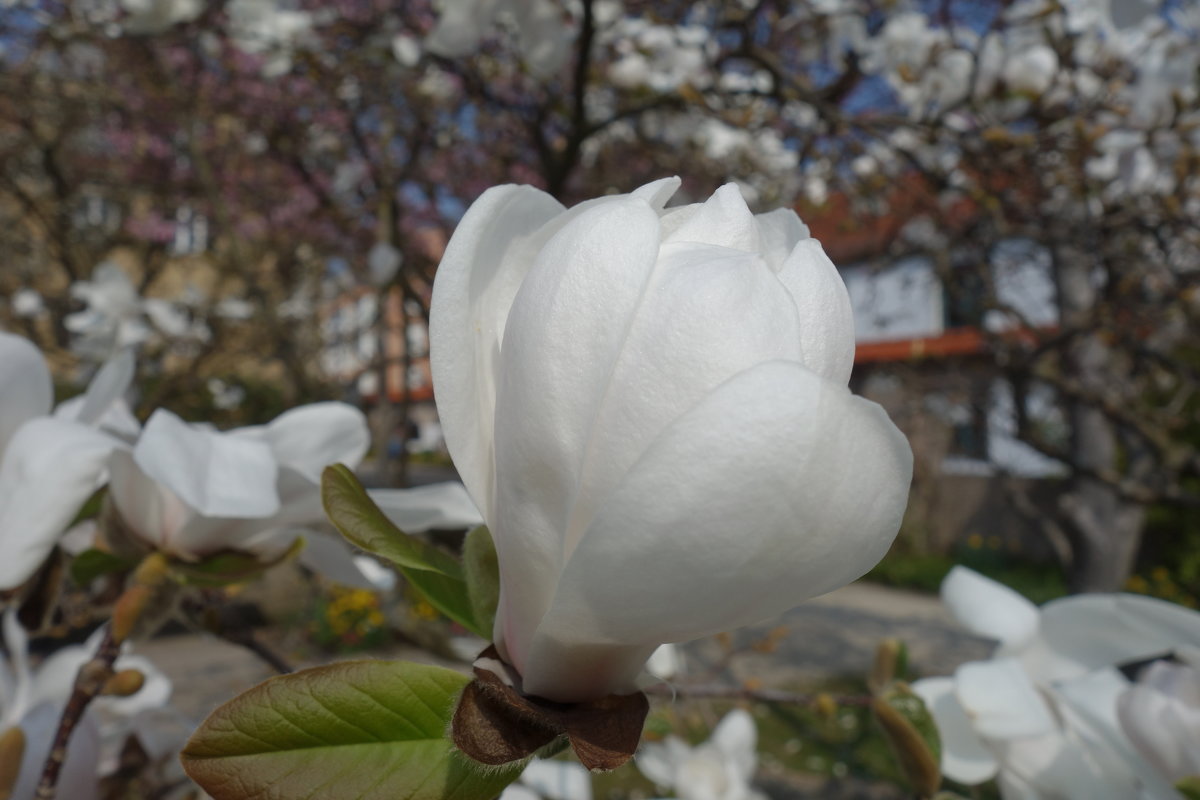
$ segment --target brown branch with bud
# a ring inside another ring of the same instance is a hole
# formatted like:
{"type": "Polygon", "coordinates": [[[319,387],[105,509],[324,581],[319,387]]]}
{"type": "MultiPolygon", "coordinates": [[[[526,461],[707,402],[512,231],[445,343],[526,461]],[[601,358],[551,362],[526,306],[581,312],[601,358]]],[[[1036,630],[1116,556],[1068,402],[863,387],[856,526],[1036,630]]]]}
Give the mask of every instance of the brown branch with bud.
{"type": "Polygon", "coordinates": [[[35,795],[35,800],[53,800],[72,734],[94,699],[104,691],[114,676],[113,665],[120,652],[120,644],[114,636],[112,626],[108,625],[94,656],[80,667],[76,677],[73,691],[62,713],[35,795]]]}

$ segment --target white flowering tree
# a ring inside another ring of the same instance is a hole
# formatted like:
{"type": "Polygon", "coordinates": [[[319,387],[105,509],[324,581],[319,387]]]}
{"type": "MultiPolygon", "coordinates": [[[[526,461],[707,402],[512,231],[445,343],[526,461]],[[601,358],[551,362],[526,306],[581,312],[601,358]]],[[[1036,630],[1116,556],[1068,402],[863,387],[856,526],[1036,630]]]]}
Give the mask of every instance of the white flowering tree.
{"type": "Polygon", "coordinates": [[[179,388],[233,350],[282,365],[296,398],[321,393],[310,311],[321,296],[349,277],[393,285],[422,309],[440,246],[467,204],[493,183],[534,183],[567,203],[667,173],[685,176],[684,192],[696,198],[733,179],[754,206],[845,207],[845,230],[884,214],[911,222],[882,254],[886,260],[922,253],[934,262],[953,302],[972,303],[990,331],[987,353],[1016,389],[1017,438],[1067,467],[1069,490],[1036,520],[1057,542],[1077,588],[1116,588],[1131,569],[1148,503],[1191,503],[1197,455],[1180,441],[1194,387],[1188,360],[1190,276],[1196,263],[1194,151],[1197,16],[1188,4],[1028,1],[936,10],[911,2],[880,9],[867,2],[614,3],[609,0],[411,3],[394,10],[354,1],[332,9],[256,2],[17,5],[4,22],[11,32],[5,96],[31,98],[3,109],[5,166],[0,175],[11,252],[22,255],[2,277],[12,322],[64,346],[82,337],[95,346],[98,320],[70,316],[77,308],[55,285],[90,280],[75,296],[96,310],[115,295],[92,272],[117,248],[136,257],[135,288],[177,305],[126,312],[125,337],[164,334],[174,340],[179,388]],[[1013,241],[1032,244],[1051,272],[1053,314],[1028,320],[994,265],[1013,241]],[[199,252],[220,279],[199,293],[161,276],[172,253],[199,252]],[[1048,390],[1069,434],[1052,436],[1029,410],[1048,390]],[[50,331],[32,324],[48,312],[50,331]]]}

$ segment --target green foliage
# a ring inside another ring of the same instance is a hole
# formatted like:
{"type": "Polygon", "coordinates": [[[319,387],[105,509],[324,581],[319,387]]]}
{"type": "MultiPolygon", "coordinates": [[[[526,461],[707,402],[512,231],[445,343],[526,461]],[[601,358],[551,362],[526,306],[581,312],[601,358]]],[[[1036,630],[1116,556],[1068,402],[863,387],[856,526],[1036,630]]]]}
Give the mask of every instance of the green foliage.
{"type": "Polygon", "coordinates": [[[498,559],[494,543],[487,526],[480,526],[469,532],[465,538],[463,545],[463,566],[470,599],[475,619],[488,631],[492,630],[498,603],[500,585],[498,559]]]}
{"type": "Polygon", "coordinates": [[[1200,776],[1191,776],[1181,780],[1175,784],[1176,790],[1188,800],[1200,800],[1200,776]]]}
{"type": "Polygon", "coordinates": [[[127,572],[137,566],[138,560],[134,558],[126,558],[104,551],[96,549],[87,549],[73,558],[70,565],[70,575],[75,584],[79,586],[86,586],[100,576],[116,572],[127,572]]]}
{"type": "Polygon", "coordinates": [[[458,695],[469,679],[444,668],[394,661],[359,661],[334,664],[270,679],[218,708],[195,732],[180,756],[187,774],[217,800],[240,800],[247,797],[279,798],[318,797],[333,800],[491,800],[520,774],[525,764],[483,770],[453,749],[444,736],[458,695]]]}
{"type": "Polygon", "coordinates": [[[1031,563],[987,548],[975,548],[968,545],[958,549],[953,555],[927,554],[916,554],[893,551],[866,575],[867,579],[886,585],[932,593],[937,592],[943,579],[954,565],[966,566],[1008,586],[1035,603],[1040,604],[1067,594],[1066,582],[1061,570],[1056,565],[1031,563]]]}
{"type": "Polygon", "coordinates": [[[322,477],[322,497],[327,516],[343,536],[354,545],[393,563],[411,584],[421,592],[438,611],[480,636],[490,640],[491,628],[476,619],[463,568],[456,559],[425,541],[405,533],[395,526],[375,504],[349,468],[339,464],[326,468],[322,477]]]}
{"type": "Polygon", "coordinates": [[[289,548],[279,556],[269,561],[264,561],[254,554],[231,550],[216,553],[198,562],[186,562],[174,559],[171,563],[171,572],[182,584],[203,587],[217,587],[249,580],[256,577],[269,568],[297,555],[304,546],[304,540],[298,537],[289,548]]]}

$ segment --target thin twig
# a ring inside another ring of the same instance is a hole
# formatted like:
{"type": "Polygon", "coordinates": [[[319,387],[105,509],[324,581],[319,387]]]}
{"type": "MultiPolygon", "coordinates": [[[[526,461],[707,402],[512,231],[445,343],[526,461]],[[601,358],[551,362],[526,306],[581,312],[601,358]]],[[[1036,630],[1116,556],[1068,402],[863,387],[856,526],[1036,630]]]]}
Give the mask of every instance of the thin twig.
{"type": "MultiPolygon", "coordinates": [[[[694,698],[719,699],[738,699],[777,704],[800,705],[810,705],[817,701],[818,693],[794,693],[780,690],[766,689],[753,689],[745,687],[715,684],[677,685],[664,683],[645,688],[644,692],[649,695],[694,698]]],[[[868,706],[871,701],[870,695],[830,695],[838,705],[857,706],[868,706]]]]}
{"type": "Polygon", "coordinates": [[[267,664],[279,674],[288,674],[294,672],[295,668],[285,659],[261,641],[251,631],[241,631],[237,632],[222,630],[213,632],[226,641],[244,648],[250,651],[267,664]]]}
{"type": "Polygon", "coordinates": [[[76,676],[73,692],[62,713],[35,795],[35,800],[53,800],[61,770],[66,757],[71,735],[82,719],[89,705],[101,691],[113,673],[113,665],[121,648],[112,636],[111,625],[106,625],[104,636],[93,657],[81,666],[76,676]]]}
{"type": "Polygon", "coordinates": [[[251,630],[233,628],[220,619],[219,609],[212,604],[210,599],[191,597],[184,600],[182,606],[185,620],[196,628],[230,643],[250,651],[279,674],[290,674],[296,669],[284,658],[256,637],[251,630]]]}

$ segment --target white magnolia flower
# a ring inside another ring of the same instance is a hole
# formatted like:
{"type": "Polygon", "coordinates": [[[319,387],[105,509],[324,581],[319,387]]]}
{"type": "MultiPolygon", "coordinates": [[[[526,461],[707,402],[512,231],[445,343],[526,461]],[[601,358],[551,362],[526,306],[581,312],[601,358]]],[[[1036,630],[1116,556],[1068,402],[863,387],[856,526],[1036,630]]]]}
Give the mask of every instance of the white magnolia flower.
{"type": "Polygon", "coordinates": [[[132,34],[159,34],[178,24],[195,20],[205,9],[207,0],[120,0],[120,4],[126,14],[121,24],[125,31],[132,34]]]}
{"type": "Polygon", "coordinates": [[[21,318],[33,318],[42,314],[45,309],[44,300],[38,291],[29,287],[24,287],[14,292],[10,300],[10,304],[14,315],[21,318]]]}
{"type": "Polygon", "coordinates": [[[770,617],[859,577],[884,555],[898,527],[912,473],[908,443],[878,406],[850,394],[846,385],[853,361],[853,324],[847,292],[835,268],[795,214],[785,209],[754,217],[732,184],[702,204],[664,209],[680,181],[666,178],[626,195],[600,198],[566,210],[550,196],[529,186],[493,187],[468,210],[449,244],[435,282],[430,327],[432,370],[447,447],[497,542],[502,588],[494,635],[499,652],[522,674],[526,692],[566,702],[629,689],[659,643],[696,638],[770,617]]]}
{"type": "Polygon", "coordinates": [[[262,71],[264,76],[270,78],[286,74],[292,68],[292,57],[297,45],[310,36],[314,25],[313,15],[307,11],[286,7],[277,0],[231,0],[226,7],[230,35],[235,44],[244,52],[266,56],[262,71]]]}
{"type": "MultiPolygon", "coordinates": [[[[358,567],[341,538],[315,533],[326,526],[320,493],[321,472],[334,462],[356,467],[369,447],[367,422],[359,410],[342,403],[317,403],[292,409],[265,426],[220,432],[202,425],[187,423],[162,408],[152,415],[133,449],[113,452],[110,463],[109,496],[137,550],[152,549],[191,563],[223,551],[249,553],[265,563],[284,554],[301,534],[306,536],[300,559],[307,566],[343,583],[371,589],[373,582],[358,567]]],[[[407,532],[473,526],[481,520],[460,484],[441,484],[406,490],[375,490],[371,495],[389,517],[407,532]]]]}
{"type": "Polygon", "coordinates": [[[22,584],[35,572],[89,496],[100,486],[109,455],[122,442],[112,433],[127,430],[131,417],[121,398],[133,377],[134,366],[131,354],[123,353],[99,371],[84,395],[61,405],[51,416],[53,393],[51,375],[41,354],[34,345],[22,337],[0,332],[0,553],[0,589],[12,589],[22,584]]]}
{"type": "Polygon", "coordinates": [[[635,762],[642,773],[661,788],[672,790],[679,800],[755,800],[765,797],[750,785],[757,765],[756,747],[757,735],[754,719],[745,710],[735,709],[727,714],[713,731],[710,739],[697,747],[691,747],[677,737],[671,735],[661,743],[646,743],[639,750],[635,762]]]}
{"type": "MultiPolygon", "coordinates": [[[[17,620],[15,611],[11,610],[3,616],[3,635],[8,658],[0,661],[0,733],[19,726],[24,736],[25,748],[11,800],[32,800],[64,706],[71,694],[79,667],[92,658],[103,631],[99,631],[83,645],[70,645],[56,651],[32,670],[28,658],[28,635],[17,620]]],[[[127,697],[97,697],[72,735],[58,786],[61,796],[75,798],[99,798],[100,769],[105,750],[117,751],[129,733],[144,735],[137,724],[137,714],[166,705],[171,693],[171,681],[147,659],[123,653],[113,665],[116,670],[136,669],[144,675],[145,682],[139,691],[127,697]]]]}
{"type": "Polygon", "coordinates": [[[429,52],[449,58],[459,58],[470,54],[477,48],[480,41],[500,19],[510,20],[517,32],[518,48],[532,73],[540,78],[552,77],[561,69],[571,51],[571,34],[564,21],[563,9],[553,0],[442,0],[438,23],[425,39],[424,46],[429,52]]]}
{"type": "Polygon", "coordinates": [[[501,793],[500,800],[593,800],[591,777],[587,769],[578,763],[560,760],[547,760],[535,759],[528,764],[516,783],[511,784],[501,793]]]}
{"type": "Polygon", "coordinates": [[[956,618],[973,633],[999,641],[993,660],[961,665],[952,678],[928,678],[912,685],[929,706],[942,733],[942,771],[949,778],[971,786],[996,777],[1005,798],[1175,798],[1175,793],[1136,756],[1116,724],[1117,698],[1128,684],[1115,667],[1125,663],[1165,654],[1180,646],[1200,644],[1200,615],[1165,602],[1133,595],[1081,595],[1053,601],[1040,608],[1006,587],[965,568],[955,567],[942,584],[942,598],[956,618]]]}
{"type": "Polygon", "coordinates": [[[191,327],[187,316],[173,304],[164,300],[142,298],[124,271],[114,263],[104,262],[95,269],[89,280],[76,282],[71,287],[71,296],[86,303],[87,309],[68,315],[63,324],[75,337],[72,347],[84,357],[101,360],[123,349],[139,345],[151,338],[157,331],[170,337],[186,336],[191,327]]]}
{"type": "Polygon", "coordinates": [[[646,672],[652,677],[661,681],[669,681],[684,671],[685,661],[680,648],[674,644],[667,643],[658,647],[648,659],[646,665],[646,672]]]}
{"type": "Polygon", "coordinates": [[[1118,717],[1123,731],[1143,757],[1161,771],[1164,777],[1173,783],[1189,777],[1200,776],[1200,671],[1192,664],[1174,664],[1157,660],[1144,668],[1138,676],[1137,682],[1122,693],[1117,702],[1118,717]]]}
{"type": "Polygon", "coordinates": [[[402,255],[399,250],[386,241],[377,241],[370,250],[367,257],[368,273],[371,284],[378,287],[386,285],[396,274],[402,263],[402,255]]]}
{"type": "Polygon", "coordinates": [[[217,409],[230,410],[238,408],[244,401],[246,397],[246,392],[243,386],[236,384],[231,384],[219,378],[210,378],[206,383],[206,387],[212,396],[214,405],[217,409]]]}
{"type": "Polygon", "coordinates": [[[417,39],[407,34],[398,34],[393,37],[391,44],[393,56],[402,65],[406,67],[413,67],[419,62],[421,54],[421,44],[417,39]]]}
{"type": "Polygon", "coordinates": [[[370,441],[361,411],[340,403],[322,403],[293,409],[266,426],[222,432],[197,424],[189,424],[162,408],[151,416],[134,447],[111,455],[109,495],[129,534],[145,546],[185,561],[195,561],[225,550],[248,552],[266,561],[284,554],[304,528],[322,520],[319,485],[321,470],[331,462],[358,463],[370,441]]]}

